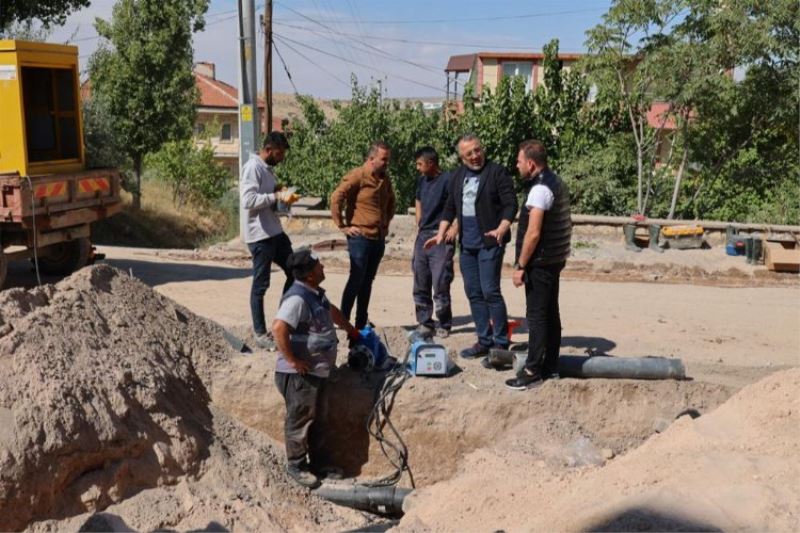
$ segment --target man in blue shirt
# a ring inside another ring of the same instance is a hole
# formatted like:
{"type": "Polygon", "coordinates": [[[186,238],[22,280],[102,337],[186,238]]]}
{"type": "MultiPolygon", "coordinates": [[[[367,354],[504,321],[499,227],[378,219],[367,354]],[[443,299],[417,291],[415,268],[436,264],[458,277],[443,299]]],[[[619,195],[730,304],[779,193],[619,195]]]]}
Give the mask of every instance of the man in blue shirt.
{"type": "Polygon", "coordinates": [[[449,335],[452,324],[452,317],[450,287],[454,277],[453,267],[454,241],[457,234],[457,224],[450,228],[445,237],[445,241],[425,249],[424,243],[437,234],[449,189],[450,177],[448,173],[443,173],[440,168],[438,154],[434,148],[426,145],[415,152],[416,169],[421,173],[417,181],[415,211],[418,230],[412,262],[414,277],[414,286],[413,293],[418,331],[424,337],[436,336],[445,338],[449,335]],[[438,327],[433,319],[435,301],[438,327]]]}

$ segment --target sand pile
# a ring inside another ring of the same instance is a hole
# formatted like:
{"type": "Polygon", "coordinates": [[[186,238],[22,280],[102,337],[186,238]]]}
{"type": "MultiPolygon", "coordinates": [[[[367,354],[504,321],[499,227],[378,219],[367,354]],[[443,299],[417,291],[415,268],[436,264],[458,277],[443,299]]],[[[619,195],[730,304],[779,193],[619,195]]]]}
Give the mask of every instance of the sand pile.
{"type": "MultiPolygon", "coordinates": [[[[282,471],[282,455],[267,438],[245,428],[214,408],[207,391],[214,374],[234,356],[216,325],[194,315],[120,271],[103,265],[85,269],[58,284],[30,290],[13,289],[0,293],[0,511],[0,530],[20,529],[36,520],[61,519],[99,510],[135,496],[117,506],[121,521],[135,529],[174,527],[206,527],[213,522],[224,527],[243,522],[250,528],[307,528],[324,522],[334,527],[350,527],[358,521],[295,488],[282,471]]],[[[38,529],[76,529],[87,514],[65,522],[40,522],[38,529]]]]}
{"type": "Polygon", "coordinates": [[[497,446],[470,454],[456,477],[422,490],[407,499],[408,511],[399,528],[406,531],[507,530],[586,531],[591,530],[761,530],[786,531],[795,529],[800,520],[800,464],[797,459],[800,454],[800,368],[777,373],[740,391],[720,408],[699,418],[681,417],[662,434],[654,435],[638,448],[601,466],[586,466],[564,469],[541,459],[540,430],[525,423],[511,431],[497,446]]]}

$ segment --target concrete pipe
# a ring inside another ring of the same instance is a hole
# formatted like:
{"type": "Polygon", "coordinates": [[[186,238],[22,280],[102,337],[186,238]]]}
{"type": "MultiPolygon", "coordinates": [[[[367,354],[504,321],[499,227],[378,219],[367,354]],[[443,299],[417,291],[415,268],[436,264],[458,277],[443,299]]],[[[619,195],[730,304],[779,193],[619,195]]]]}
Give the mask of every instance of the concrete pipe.
{"type": "Polygon", "coordinates": [[[333,483],[325,483],[313,491],[317,496],[336,504],[370,512],[393,515],[402,513],[402,504],[406,496],[411,493],[412,489],[391,486],[371,487],[359,484],[333,483]]]}

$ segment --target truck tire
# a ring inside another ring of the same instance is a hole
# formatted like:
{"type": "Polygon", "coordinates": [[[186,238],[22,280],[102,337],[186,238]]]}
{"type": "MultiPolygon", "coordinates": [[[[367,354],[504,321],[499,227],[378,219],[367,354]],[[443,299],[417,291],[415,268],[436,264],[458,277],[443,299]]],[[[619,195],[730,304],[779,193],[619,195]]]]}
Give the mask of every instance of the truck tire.
{"type": "Polygon", "coordinates": [[[63,242],[49,246],[43,249],[38,259],[39,268],[41,272],[45,274],[66,275],[71,273],[85,266],[88,262],[91,250],[91,243],[87,237],[77,239],[63,242]]]}

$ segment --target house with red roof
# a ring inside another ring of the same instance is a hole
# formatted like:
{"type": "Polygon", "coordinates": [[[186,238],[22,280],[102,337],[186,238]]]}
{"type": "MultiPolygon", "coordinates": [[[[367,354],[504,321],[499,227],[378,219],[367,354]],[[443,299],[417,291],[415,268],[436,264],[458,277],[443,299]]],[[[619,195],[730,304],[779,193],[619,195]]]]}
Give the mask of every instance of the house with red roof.
{"type": "MultiPolygon", "coordinates": [[[[197,62],[193,69],[199,96],[195,126],[195,136],[199,139],[208,139],[214,148],[215,158],[227,167],[235,177],[238,173],[239,141],[238,118],[238,91],[236,87],[216,78],[215,64],[206,62],[197,62]]],[[[265,131],[265,106],[263,98],[258,98],[258,104],[262,135],[265,131]]],[[[273,117],[272,131],[281,131],[282,127],[280,118],[273,117]]]]}

